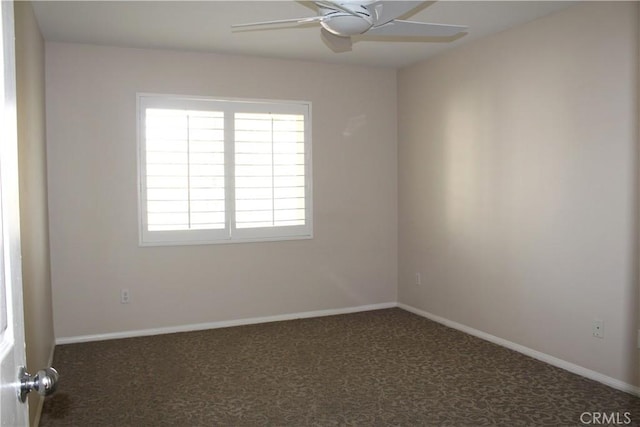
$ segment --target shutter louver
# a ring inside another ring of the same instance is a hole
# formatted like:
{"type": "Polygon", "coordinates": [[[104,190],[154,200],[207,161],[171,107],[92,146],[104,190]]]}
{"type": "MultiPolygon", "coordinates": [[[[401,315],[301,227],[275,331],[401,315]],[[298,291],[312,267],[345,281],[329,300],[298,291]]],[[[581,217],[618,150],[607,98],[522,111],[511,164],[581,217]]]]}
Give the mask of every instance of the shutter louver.
{"type": "Polygon", "coordinates": [[[147,227],[149,231],[162,231],[208,229],[225,229],[225,180],[224,157],[224,113],[215,111],[199,111],[146,108],[145,137],[147,227]]]}
{"type": "Polygon", "coordinates": [[[235,143],[235,228],[255,228],[305,225],[305,130],[304,115],[292,114],[246,113],[236,113],[234,117],[235,143]]]}

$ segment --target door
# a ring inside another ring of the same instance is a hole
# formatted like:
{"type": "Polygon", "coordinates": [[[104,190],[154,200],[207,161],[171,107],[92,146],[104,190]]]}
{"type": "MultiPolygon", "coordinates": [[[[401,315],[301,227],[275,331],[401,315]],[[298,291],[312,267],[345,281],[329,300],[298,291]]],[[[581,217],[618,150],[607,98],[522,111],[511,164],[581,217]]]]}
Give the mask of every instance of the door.
{"type": "Polygon", "coordinates": [[[25,350],[23,316],[21,255],[19,213],[17,137],[14,22],[13,2],[2,0],[1,7],[0,33],[2,49],[0,53],[0,99],[1,103],[0,108],[0,426],[28,426],[28,407],[18,399],[20,388],[19,372],[21,367],[25,366],[25,350]]]}

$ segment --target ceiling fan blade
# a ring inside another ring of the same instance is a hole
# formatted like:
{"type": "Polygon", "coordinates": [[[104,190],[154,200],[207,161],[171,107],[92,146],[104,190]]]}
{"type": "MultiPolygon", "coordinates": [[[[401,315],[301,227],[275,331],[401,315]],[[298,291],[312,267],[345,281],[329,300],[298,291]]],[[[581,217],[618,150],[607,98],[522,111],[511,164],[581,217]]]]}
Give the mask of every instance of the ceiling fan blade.
{"type": "Polygon", "coordinates": [[[453,36],[467,29],[468,27],[459,25],[437,24],[410,21],[394,20],[383,25],[371,28],[364,34],[369,35],[391,36],[408,37],[448,37],[453,36]]]}
{"type": "Polygon", "coordinates": [[[303,24],[322,21],[323,16],[316,16],[314,17],[302,18],[298,18],[278,20],[257,22],[252,23],[238,24],[234,24],[230,26],[233,28],[238,28],[260,26],[276,25],[287,24],[303,24]]]}
{"type": "Polygon", "coordinates": [[[374,18],[374,26],[382,25],[408,13],[425,2],[423,1],[392,1],[378,0],[366,6],[371,11],[374,18]]]}
{"type": "Polygon", "coordinates": [[[321,28],[321,35],[322,39],[333,52],[337,53],[341,53],[348,52],[352,50],[352,41],[350,37],[346,37],[338,36],[328,31],[324,28],[321,28]]]}

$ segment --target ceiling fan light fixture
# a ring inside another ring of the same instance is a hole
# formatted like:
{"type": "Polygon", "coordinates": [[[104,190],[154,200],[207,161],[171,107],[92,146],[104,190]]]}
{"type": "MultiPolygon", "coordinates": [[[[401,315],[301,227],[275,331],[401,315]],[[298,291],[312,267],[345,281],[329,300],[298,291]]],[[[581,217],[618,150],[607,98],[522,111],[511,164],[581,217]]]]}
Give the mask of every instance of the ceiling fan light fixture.
{"type": "Polygon", "coordinates": [[[335,35],[346,37],[363,33],[371,28],[373,23],[371,19],[367,17],[343,14],[338,15],[327,17],[320,22],[323,28],[335,35]]]}

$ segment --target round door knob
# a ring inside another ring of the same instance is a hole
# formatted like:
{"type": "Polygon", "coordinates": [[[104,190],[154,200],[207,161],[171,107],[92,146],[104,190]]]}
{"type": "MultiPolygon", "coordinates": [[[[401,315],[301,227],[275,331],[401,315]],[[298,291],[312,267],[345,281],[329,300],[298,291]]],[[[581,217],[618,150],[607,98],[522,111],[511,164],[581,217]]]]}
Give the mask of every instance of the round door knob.
{"type": "Polygon", "coordinates": [[[59,373],[54,368],[50,367],[40,370],[34,375],[27,373],[24,367],[21,368],[19,376],[21,384],[19,395],[20,402],[25,402],[27,394],[33,390],[34,390],[39,394],[43,396],[49,395],[56,391],[59,377],[59,373]]]}

